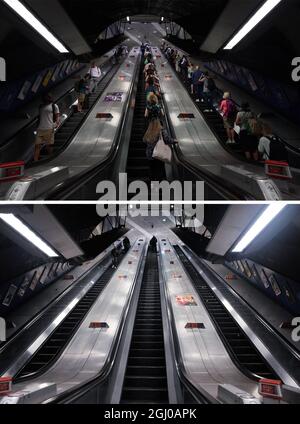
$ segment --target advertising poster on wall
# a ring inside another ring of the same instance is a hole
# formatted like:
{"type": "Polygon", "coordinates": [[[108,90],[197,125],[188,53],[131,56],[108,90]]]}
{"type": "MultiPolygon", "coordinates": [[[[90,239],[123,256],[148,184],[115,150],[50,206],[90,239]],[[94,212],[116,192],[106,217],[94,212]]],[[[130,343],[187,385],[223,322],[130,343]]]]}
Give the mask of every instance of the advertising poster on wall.
{"type": "Polygon", "coordinates": [[[248,262],[246,260],[244,261],[243,262],[246,276],[250,279],[251,279],[253,275],[252,276],[252,272],[248,262]]]}
{"type": "Polygon", "coordinates": [[[31,87],[32,83],[30,81],[26,81],[23,85],[23,86],[17,98],[19,99],[17,100],[25,100],[31,87]]]}
{"type": "Polygon", "coordinates": [[[18,294],[19,297],[24,297],[24,294],[25,296],[27,290],[31,283],[32,279],[32,274],[27,274],[24,278],[24,279],[19,289],[18,294]]]}
{"type": "Polygon", "coordinates": [[[263,284],[265,288],[269,288],[270,286],[270,284],[268,276],[263,268],[260,273],[260,277],[263,284]]]}
{"type": "Polygon", "coordinates": [[[290,303],[295,303],[296,300],[295,297],[294,293],[289,284],[288,281],[284,280],[286,281],[281,281],[281,284],[282,290],[285,296],[290,303]]]}
{"type": "Polygon", "coordinates": [[[2,304],[3,304],[3,306],[9,307],[11,304],[13,300],[18,289],[18,287],[14,285],[11,285],[6,295],[2,304]]]}
{"type": "Polygon", "coordinates": [[[238,260],[240,261],[237,261],[239,271],[243,273],[245,273],[245,269],[243,264],[242,261],[238,260]]]}
{"type": "Polygon", "coordinates": [[[282,293],[281,289],[279,285],[275,275],[273,274],[269,276],[269,281],[274,292],[276,296],[280,296],[282,293]]]}
{"type": "Polygon", "coordinates": [[[258,90],[258,85],[257,85],[255,80],[253,76],[250,71],[249,71],[246,69],[244,69],[244,73],[248,81],[249,85],[254,92],[258,90]]]}
{"type": "Polygon", "coordinates": [[[69,62],[67,61],[66,61],[62,63],[62,65],[59,76],[60,76],[60,78],[64,77],[65,73],[67,67],[69,62]]]}
{"type": "Polygon", "coordinates": [[[46,88],[49,84],[50,81],[53,74],[53,69],[50,69],[47,73],[44,79],[42,84],[44,88],[45,87],[46,88]]]}
{"type": "Polygon", "coordinates": [[[40,281],[40,276],[41,278],[44,269],[45,268],[41,267],[36,270],[31,283],[30,288],[33,292],[35,290],[40,281]]]}
{"type": "Polygon", "coordinates": [[[193,295],[189,294],[184,294],[186,295],[176,296],[176,301],[177,305],[182,306],[197,306],[197,303],[193,295]]]}
{"type": "Polygon", "coordinates": [[[58,79],[60,72],[64,63],[64,62],[60,63],[56,66],[56,67],[51,78],[51,81],[54,82],[58,79]]]}
{"type": "Polygon", "coordinates": [[[40,277],[40,283],[44,285],[46,283],[48,276],[48,271],[50,267],[50,265],[46,265],[43,269],[42,273],[40,277]]]}
{"type": "Polygon", "coordinates": [[[254,263],[252,266],[252,275],[255,280],[260,283],[260,280],[258,271],[254,263]]]}
{"type": "Polygon", "coordinates": [[[44,74],[39,74],[36,79],[31,89],[31,91],[36,94],[39,89],[42,83],[44,76],[44,74]]]}

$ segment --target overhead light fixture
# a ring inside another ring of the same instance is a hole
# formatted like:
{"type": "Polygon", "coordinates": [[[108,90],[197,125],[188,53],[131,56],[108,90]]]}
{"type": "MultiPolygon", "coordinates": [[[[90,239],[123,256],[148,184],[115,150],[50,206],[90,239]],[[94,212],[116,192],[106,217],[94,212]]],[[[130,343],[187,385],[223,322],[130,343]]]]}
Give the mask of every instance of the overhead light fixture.
{"type": "Polygon", "coordinates": [[[44,38],[54,47],[61,53],[69,53],[69,51],[35,16],[18,0],[1,0],[5,3],[11,8],[24,20],[30,25],[44,38]]]}
{"type": "Polygon", "coordinates": [[[3,221],[31,243],[45,254],[50,257],[58,257],[59,255],[47,244],[36,234],[18,218],[13,214],[6,214],[0,213],[0,217],[3,221]]]}
{"type": "Polygon", "coordinates": [[[269,14],[282,0],[267,0],[262,6],[249,20],[241,29],[229,42],[224,48],[226,50],[230,50],[234,48],[247,34],[269,14]]]}
{"type": "Polygon", "coordinates": [[[269,205],[253,225],[234,248],[232,251],[234,253],[240,253],[244,251],[252,242],[270,223],[287,205],[283,203],[276,203],[278,204],[272,203],[274,204],[269,205]]]}

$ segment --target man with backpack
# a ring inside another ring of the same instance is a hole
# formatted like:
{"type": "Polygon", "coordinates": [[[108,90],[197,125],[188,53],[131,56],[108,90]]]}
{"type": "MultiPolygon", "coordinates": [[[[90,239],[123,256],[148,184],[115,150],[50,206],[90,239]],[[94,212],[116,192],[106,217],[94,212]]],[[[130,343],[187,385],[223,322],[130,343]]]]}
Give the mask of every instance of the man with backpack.
{"type": "Polygon", "coordinates": [[[231,94],[229,92],[225,92],[220,107],[220,112],[223,118],[224,126],[226,130],[228,138],[227,143],[228,144],[234,144],[235,142],[235,133],[234,128],[237,115],[237,110],[236,106],[232,100],[231,98],[231,94]]]}
{"type": "Polygon", "coordinates": [[[274,135],[271,127],[267,123],[262,123],[262,136],[259,142],[258,150],[264,160],[268,160],[282,162],[288,162],[288,153],[286,149],[282,140],[278,136],[274,135]]]}
{"type": "Polygon", "coordinates": [[[60,119],[60,113],[58,105],[53,102],[52,96],[49,93],[43,96],[43,103],[40,107],[39,112],[39,120],[35,145],[34,161],[37,162],[40,158],[40,153],[43,146],[46,145],[48,155],[51,155],[53,151],[53,147],[55,140],[55,130],[59,125],[60,119]]]}

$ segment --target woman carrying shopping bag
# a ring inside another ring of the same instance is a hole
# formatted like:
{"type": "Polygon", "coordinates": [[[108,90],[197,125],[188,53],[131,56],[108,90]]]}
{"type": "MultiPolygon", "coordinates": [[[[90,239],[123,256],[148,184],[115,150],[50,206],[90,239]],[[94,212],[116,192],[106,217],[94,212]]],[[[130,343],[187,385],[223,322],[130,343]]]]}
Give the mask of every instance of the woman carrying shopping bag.
{"type": "Polygon", "coordinates": [[[143,141],[148,144],[152,145],[158,141],[160,133],[162,129],[161,121],[160,121],[163,116],[163,112],[159,104],[157,96],[153,93],[149,93],[147,100],[147,107],[145,113],[145,117],[149,123],[148,128],[144,136],[143,141]]]}

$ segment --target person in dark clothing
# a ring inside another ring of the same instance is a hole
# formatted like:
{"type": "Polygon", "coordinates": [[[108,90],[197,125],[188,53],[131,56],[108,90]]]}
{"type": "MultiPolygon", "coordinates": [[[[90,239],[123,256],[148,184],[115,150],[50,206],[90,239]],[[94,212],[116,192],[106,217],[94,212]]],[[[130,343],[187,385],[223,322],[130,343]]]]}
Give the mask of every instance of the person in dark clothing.
{"type": "Polygon", "coordinates": [[[156,237],[154,235],[150,242],[150,247],[153,253],[157,253],[157,243],[158,241],[156,237]]]}
{"type": "Polygon", "coordinates": [[[126,253],[130,250],[131,246],[130,239],[129,241],[128,237],[125,237],[123,241],[123,249],[124,253],[126,253]]]}
{"type": "Polygon", "coordinates": [[[112,267],[113,269],[117,269],[118,265],[118,260],[119,254],[117,248],[114,248],[111,253],[112,259],[112,267]]]}

